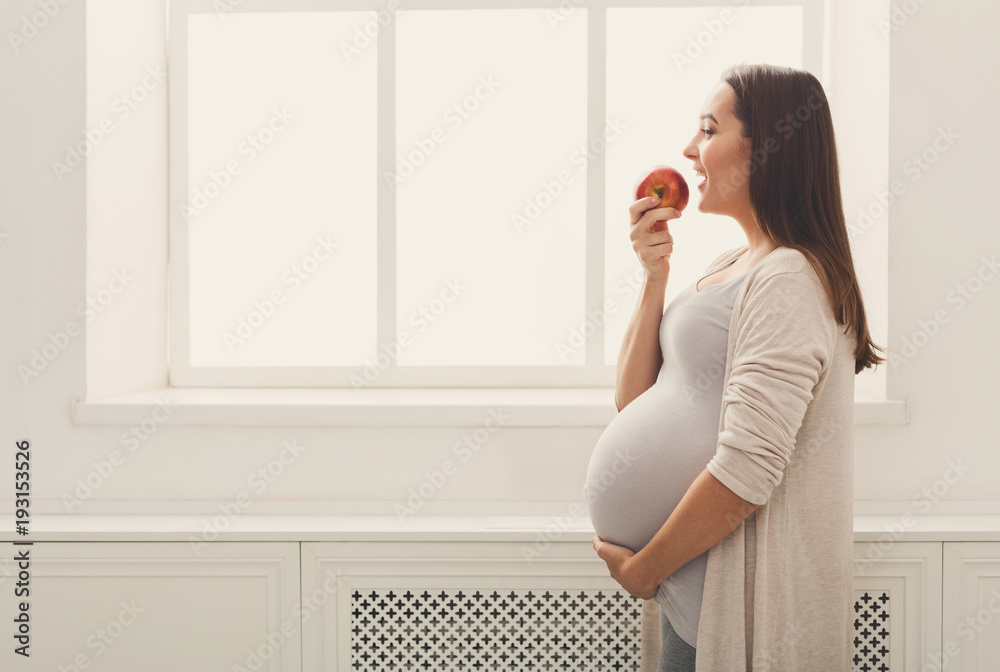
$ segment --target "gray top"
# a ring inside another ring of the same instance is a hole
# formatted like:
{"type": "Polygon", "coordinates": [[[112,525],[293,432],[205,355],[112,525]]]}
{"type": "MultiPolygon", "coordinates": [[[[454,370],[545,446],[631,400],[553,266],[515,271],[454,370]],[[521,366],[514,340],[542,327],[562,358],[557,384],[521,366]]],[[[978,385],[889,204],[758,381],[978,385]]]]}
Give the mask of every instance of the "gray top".
{"type": "MultiPolygon", "coordinates": [[[[697,283],[706,276],[732,264],[735,259],[687,286],[666,308],[660,323],[659,338],[663,362],[655,383],[626,406],[606,428],[595,446],[588,469],[585,494],[594,531],[604,540],[638,551],[651,540],[717,451],[729,329],[734,301],[746,274],[697,290],[697,283]]],[[[695,647],[708,552],[703,553],[661,583],[655,597],[680,638],[695,647]]]]}
{"type": "MultiPolygon", "coordinates": [[[[759,507],[708,552],[697,637],[697,672],[744,672],[749,669],[851,671],[855,636],[853,473],[856,333],[838,323],[821,275],[801,250],[780,246],[760,260],[739,284],[729,326],[716,452],[705,469],[734,494],[759,507]]],[[[651,672],[659,656],[659,637],[641,638],[642,671],[651,672]]],[[[650,599],[643,604],[644,623],[649,610],[658,618],[665,610],[650,599]]],[[[734,248],[717,258],[710,266],[731,262],[742,250],[734,248]]]]}

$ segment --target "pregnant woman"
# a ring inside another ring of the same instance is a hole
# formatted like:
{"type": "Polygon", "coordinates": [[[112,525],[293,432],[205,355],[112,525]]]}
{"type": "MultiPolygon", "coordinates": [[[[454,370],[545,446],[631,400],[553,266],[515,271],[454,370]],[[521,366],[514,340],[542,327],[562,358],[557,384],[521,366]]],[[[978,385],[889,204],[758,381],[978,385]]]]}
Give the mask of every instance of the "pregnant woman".
{"type": "Polygon", "coordinates": [[[807,72],[783,67],[743,65],[728,69],[701,109],[698,132],[683,152],[701,176],[699,211],[732,217],[744,231],[748,244],[722,254],[663,310],[674,244],[669,230],[653,231],[654,222],[681,216],[646,197],[630,205],[632,244],[645,271],[645,283],[620,350],[615,399],[619,411],[594,448],[584,489],[595,531],[594,549],[626,591],[647,601],[643,618],[660,616],[660,648],[643,637],[643,669],[661,672],[850,672],[853,590],[853,421],[854,375],[883,361],[871,339],[853,264],[841,198],[834,133],[828,101],[819,81],[807,72]]]}

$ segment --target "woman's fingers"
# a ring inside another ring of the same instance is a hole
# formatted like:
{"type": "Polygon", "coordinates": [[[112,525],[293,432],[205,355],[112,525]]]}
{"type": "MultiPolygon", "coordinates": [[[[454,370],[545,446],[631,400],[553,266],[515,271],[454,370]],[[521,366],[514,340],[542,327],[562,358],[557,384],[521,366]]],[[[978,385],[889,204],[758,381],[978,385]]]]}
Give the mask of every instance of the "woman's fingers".
{"type": "Polygon", "coordinates": [[[676,219],[681,216],[681,212],[671,206],[664,208],[656,208],[648,210],[643,214],[636,224],[643,227],[651,229],[654,223],[658,221],[676,219]]]}
{"type": "Polygon", "coordinates": [[[645,198],[634,202],[629,206],[630,214],[630,238],[634,250],[650,277],[665,279],[669,273],[669,259],[673,249],[673,239],[668,228],[668,221],[680,217],[682,213],[674,207],[654,208],[657,199],[645,198]]]}
{"type": "Polygon", "coordinates": [[[643,247],[653,244],[671,243],[673,239],[667,224],[662,225],[660,230],[653,230],[653,227],[658,220],[654,218],[647,223],[643,217],[633,228],[630,234],[630,239],[633,243],[633,247],[643,247]]]}
{"type": "Polygon", "coordinates": [[[638,200],[632,203],[629,207],[631,218],[631,222],[633,223],[640,217],[643,212],[652,208],[660,201],[657,199],[647,197],[638,200]]]}
{"type": "Polygon", "coordinates": [[[669,231],[665,230],[664,231],[648,232],[644,235],[638,236],[633,239],[633,248],[637,253],[644,249],[655,249],[661,257],[665,249],[668,252],[672,252],[673,244],[673,238],[669,231]]]}
{"type": "Polygon", "coordinates": [[[646,215],[652,213],[652,221],[677,218],[681,216],[681,212],[672,207],[661,208],[657,208],[658,199],[644,198],[634,202],[629,206],[630,218],[630,222],[633,226],[642,218],[646,215]]]}

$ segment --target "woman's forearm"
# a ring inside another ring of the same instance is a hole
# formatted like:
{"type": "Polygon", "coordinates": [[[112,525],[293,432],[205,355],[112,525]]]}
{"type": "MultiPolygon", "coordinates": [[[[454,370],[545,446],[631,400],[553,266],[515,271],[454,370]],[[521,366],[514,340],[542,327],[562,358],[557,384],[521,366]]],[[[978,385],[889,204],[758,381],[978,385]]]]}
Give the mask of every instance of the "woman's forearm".
{"type": "Polygon", "coordinates": [[[659,342],[659,327],[663,316],[666,281],[646,279],[637,304],[624,336],[617,364],[615,401],[619,411],[654,384],[662,364],[662,355],[659,342]]]}
{"type": "Polygon", "coordinates": [[[705,469],[695,480],[678,505],[650,542],[635,555],[636,571],[646,585],[658,585],[684,565],[711,548],[727,536],[752,513],[760,506],[742,499],[705,469]]]}

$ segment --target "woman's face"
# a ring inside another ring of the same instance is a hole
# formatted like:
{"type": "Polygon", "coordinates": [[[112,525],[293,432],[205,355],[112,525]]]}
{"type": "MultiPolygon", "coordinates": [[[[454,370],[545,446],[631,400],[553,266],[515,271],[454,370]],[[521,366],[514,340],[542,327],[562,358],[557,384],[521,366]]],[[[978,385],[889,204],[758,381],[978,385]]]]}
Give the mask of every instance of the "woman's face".
{"type": "Polygon", "coordinates": [[[705,179],[696,188],[702,196],[698,206],[699,211],[732,216],[738,219],[750,213],[748,178],[750,166],[750,139],[742,137],[741,124],[731,112],[735,94],[729,83],[721,81],[708,97],[700,114],[699,129],[690,143],[684,150],[684,156],[692,161],[696,170],[705,179]]]}

